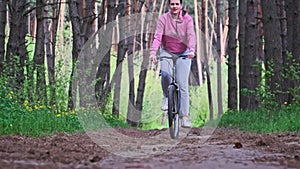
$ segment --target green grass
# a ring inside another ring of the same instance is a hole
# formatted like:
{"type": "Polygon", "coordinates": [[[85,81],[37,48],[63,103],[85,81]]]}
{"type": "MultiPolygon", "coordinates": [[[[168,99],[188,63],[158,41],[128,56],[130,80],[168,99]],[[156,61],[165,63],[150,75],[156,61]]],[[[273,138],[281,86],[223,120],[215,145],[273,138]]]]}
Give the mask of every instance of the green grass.
{"type": "MultiPolygon", "coordinates": [[[[98,111],[92,111],[94,112],[83,110],[85,111],[78,111],[58,112],[50,108],[43,108],[43,106],[35,106],[31,107],[18,104],[13,102],[9,99],[6,99],[7,102],[1,102],[0,106],[0,135],[14,135],[16,134],[29,136],[38,137],[46,135],[50,135],[59,132],[66,132],[70,133],[75,132],[81,132],[89,130],[96,130],[109,127],[119,127],[126,128],[130,127],[128,126],[123,119],[119,119],[112,115],[108,114],[102,114],[98,111]]],[[[5,99],[0,98],[1,101],[5,99]]]]}
{"type": "Polygon", "coordinates": [[[82,131],[79,123],[75,115],[64,115],[58,116],[46,110],[38,110],[30,112],[9,112],[1,113],[0,125],[1,127],[0,135],[18,134],[30,136],[41,136],[51,134],[58,132],[71,132],[82,131]]]}
{"type": "Polygon", "coordinates": [[[0,100],[0,135],[19,134],[30,136],[40,136],[50,134],[57,132],[70,132],[81,131],[82,129],[78,120],[76,114],[70,113],[56,112],[52,109],[41,106],[36,106],[21,105],[9,98],[5,98],[1,97],[0,100]]]}
{"type": "Polygon", "coordinates": [[[261,133],[287,132],[290,131],[300,132],[300,111],[299,107],[286,107],[276,111],[254,111],[228,112],[223,115],[219,126],[230,127],[234,127],[246,131],[261,133]]]}
{"type": "Polygon", "coordinates": [[[40,105],[29,105],[26,101],[22,104],[15,101],[12,97],[13,93],[5,93],[2,89],[0,92],[0,135],[24,135],[28,136],[37,137],[53,134],[59,132],[82,132],[87,130],[94,130],[106,127],[114,127],[118,126],[124,128],[129,127],[122,118],[118,119],[110,114],[102,114],[98,111],[89,112],[85,110],[83,111],[58,111],[53,108],[40,105]],[[79,113],[83,112],[85,116],[79,113]]]}
{"type": "MultiPolygon", "coordinates": [[[[36,105],[30,106],[25,103],[21,104],[14,101],[9,93],[3,93],[2,91],[1,95],[6,97],[0,97],[0,135],[18,134],[37,137],[51,134],[59,132],[82,132],[88,130],[95,130],[107,127],[114,127],[118,126],[124,128],[130,128],[126,123],[126,119],[122,117],[118,118],[109,114],[100,114],[100,112],[83,110],[75,112],[71,111],[67,112],[59,112],[49,107],[48,108],[36,105]]],[[[300,132],[300,106],[287,106],[277,111],[243,111],[239,112],[227,111],[222,117],[219,126],[240,128],[241,130],[262,133],[280,132],[293,131],[300,132]]],[[[141,129],[165,128],[168,126],[159,124],[161,119],[157,118],[154,122],[145,124],[141,129]]]]}

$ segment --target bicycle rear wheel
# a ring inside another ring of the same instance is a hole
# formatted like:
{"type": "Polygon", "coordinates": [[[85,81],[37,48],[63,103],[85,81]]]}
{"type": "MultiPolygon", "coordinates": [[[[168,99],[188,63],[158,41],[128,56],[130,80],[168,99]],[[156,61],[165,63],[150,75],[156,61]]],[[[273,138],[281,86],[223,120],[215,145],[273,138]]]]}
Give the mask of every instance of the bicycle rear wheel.
{"type": "Polygon", "coordinates": [[[177,139],[179,135],[179,115],[178,108],[179,110],[178,96],[178,92],[176,88],[176,86],[172,85],[171,84],[168,88],[168,113],[169,129],[170,135],[172,139],[177,139]]]}

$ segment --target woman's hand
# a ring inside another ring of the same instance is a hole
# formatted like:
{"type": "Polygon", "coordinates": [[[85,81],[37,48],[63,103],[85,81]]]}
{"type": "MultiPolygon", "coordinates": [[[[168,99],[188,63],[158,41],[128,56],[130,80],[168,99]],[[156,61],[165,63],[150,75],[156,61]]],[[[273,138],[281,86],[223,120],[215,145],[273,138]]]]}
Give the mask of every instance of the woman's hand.
{"type": "Polygon", "coordinates": [[[188,56],[186,57],[191,59],[195,57],[195,52],[194,51],[190,51],[187,55],[188,56]]]}
{"type": "Polygon", "coordinates": [[[158,62],[156,55],[150,55],[150,61],[154,64],[156,65],[158,62]]]}

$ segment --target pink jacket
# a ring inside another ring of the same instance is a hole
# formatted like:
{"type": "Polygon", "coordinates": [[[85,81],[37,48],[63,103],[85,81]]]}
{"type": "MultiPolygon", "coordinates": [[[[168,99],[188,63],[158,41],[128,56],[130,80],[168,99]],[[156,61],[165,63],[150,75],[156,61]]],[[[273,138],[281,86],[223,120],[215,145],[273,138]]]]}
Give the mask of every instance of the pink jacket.
{"type": "Polygon", "coordinates": [[[181,11],[179,16],[180,16],[178,20],[177,21],[173,20],[170,12],[168,12],[162,15],[158,18],[156,30],[154,35],[154,39],[152,45],[151,51],[151,55],[155,55],[161,45],[162,45],[164,49],[170,52],[175,53],[182,53],[188,49],[192,51],[195,51],[196,43],[196,39],[194,27],[194,23],[192,17],[186,13],[183,17],[182,15],[182,11],[181,11]]]}

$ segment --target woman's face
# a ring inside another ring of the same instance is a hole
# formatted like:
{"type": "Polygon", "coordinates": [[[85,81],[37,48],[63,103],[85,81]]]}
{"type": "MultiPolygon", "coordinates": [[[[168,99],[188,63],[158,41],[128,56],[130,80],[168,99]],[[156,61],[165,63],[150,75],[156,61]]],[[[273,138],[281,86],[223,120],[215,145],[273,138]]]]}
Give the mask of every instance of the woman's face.
{"type": "Polygon", "coordinates": [[[179,15],[180,11],[182,7],[182,3],[181,5],[180,0],[170,0],[170,2],[169,7],[172,14],[173,15],[179,15]]]}

